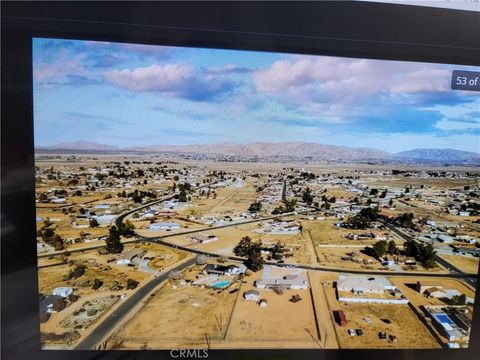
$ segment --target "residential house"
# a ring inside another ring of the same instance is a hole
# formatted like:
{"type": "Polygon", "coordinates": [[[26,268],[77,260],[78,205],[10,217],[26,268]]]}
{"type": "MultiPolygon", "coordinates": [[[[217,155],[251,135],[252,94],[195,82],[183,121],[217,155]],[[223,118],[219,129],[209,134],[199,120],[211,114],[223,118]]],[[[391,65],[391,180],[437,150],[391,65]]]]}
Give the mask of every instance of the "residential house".
{"type": "Polygon", "coordinates": [[[126,251],[119,255],[116,262],[119,265],[126,265],[131,264],[134,260],[135,259],[140,259],[146,252],[146,251],[139,248],[133,248],[133,249],[126,251]]]}

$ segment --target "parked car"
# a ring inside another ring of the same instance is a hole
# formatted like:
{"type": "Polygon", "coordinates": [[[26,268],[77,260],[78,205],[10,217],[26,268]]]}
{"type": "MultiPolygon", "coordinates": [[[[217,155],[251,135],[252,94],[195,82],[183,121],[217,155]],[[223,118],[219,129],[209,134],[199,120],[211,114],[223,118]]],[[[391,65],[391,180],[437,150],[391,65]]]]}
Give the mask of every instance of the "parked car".
{"type": "Polygon", "coordinates": [[[363,320],[367,323],[369,324],[373,322],[372,321],[369,317],[363,317],[363,320]]]}
{"type": "Polygon", "coordinates": [[[394,335],[390,335],[389,337],[389,341],[393,343],[396,343],[397,341],[397,337],[394,335]]]}
{"type": "Polygon", "coordinates": [[[380,340],[386,340],[387,337],[386,332],[382,331],[381,330],[378,334],[380,340]]]}
{"type": "Polygon", "coordinates": [[[355,336],[355,331],[352,329],[348,329],[348,333],[350,337],[351,335],[351,337],[355,336]]]}
{"type": "Polygon", "coordinates": [[[363,330],[361,329],[356,329],[355,331],[358,337],[359,336],[363,336],[363,330]]]}

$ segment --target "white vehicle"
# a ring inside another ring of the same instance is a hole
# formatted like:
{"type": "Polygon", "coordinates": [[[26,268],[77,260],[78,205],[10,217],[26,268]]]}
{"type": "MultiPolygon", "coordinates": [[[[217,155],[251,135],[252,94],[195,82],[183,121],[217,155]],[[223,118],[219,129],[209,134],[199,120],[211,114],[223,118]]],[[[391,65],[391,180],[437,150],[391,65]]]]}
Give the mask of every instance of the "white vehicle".
{"type": "Polygon", "coordinates": [[[351,337],[355,336],[355,331],[352,329],[348,329],[348,333],[350,337],[351,335],[351,337]]]}

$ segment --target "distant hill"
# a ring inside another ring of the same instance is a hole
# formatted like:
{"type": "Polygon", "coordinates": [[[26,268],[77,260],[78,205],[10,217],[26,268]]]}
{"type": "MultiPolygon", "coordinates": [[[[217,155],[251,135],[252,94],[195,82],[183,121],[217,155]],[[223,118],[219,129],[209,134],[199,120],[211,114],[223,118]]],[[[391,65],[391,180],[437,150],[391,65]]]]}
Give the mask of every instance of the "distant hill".
{"type": "Polygon", "coordinates": [[[275,143],[259,142],[245,144],[230,144],[226,143],[222,144],[195,145],[177,146],[151,146],[135,148],[136,150],[158,152],[173,151],[206,154],[214,154],[232,156],[267,157],[280,156],[308,157],[312,157],[323,160],[352,160],[375,159],[383,159],[389,157],[388,153],[374,149],[362,148],[352,148],[340,146],[324,145],[316,143],[296,142],[275,143]]]}
{"type": "Polygon", "coordinates": [[[97,151],[114,152],[132,151],[139,152],[160,152],[189,153],[207,155],[215,155],[249,157],[283,157],[312,158],[317,160],[334,161],[363,161],[374,160],[390,162],[399,162],[465,164],[473,164],[480,165],[480,154],[476,153],[452,149],[415,149],[394,154],[370,148],[354,148],[303,142],[288,142],[280,143],[258,142],[246,144],[234,144],[230,143],[197,145],[155,145],[124,148],[85,141],[76,141],[56,144],[52,146],[36,148],[39,150],[61,150],[93,152],[97,151]]]}
{"type": "Polygon", "coordinates": [[[48,146],[38,147],[38,149],[57,149],[74,150],[103,151],[116,150],[120,150],[120,148],[115,146],[100,144],[95,143],[86,141],[76,141],[74,142],[66,142],[57,144],[52,146],[48,146]]]}
{"type": "Polygon", "coordinates": [[[480,164],[480,154],[473,152],[444,148],[446,149],[415,149],[398,153],[393,156],[398,159],[413,160],[425,160],[438,162],[453,163],[471,163],[480,164]]]}

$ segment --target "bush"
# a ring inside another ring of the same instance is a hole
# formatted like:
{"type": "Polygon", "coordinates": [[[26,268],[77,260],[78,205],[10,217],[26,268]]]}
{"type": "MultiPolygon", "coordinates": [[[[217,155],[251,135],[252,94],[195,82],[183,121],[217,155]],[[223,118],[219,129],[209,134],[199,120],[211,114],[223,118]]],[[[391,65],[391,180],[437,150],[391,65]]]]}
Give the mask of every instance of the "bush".
{"type": "Polygon", "coordinates": [[[127,289],[134,289],[138,286],[139,282],[132,279],[128,279],[127,282],[127,289]]]}
{"type": "Polygon", "coordinates": [[[65,280],[69,280],[76,279],[80,277],[84,274],[85,270],[86,267],[83,265],[79,265],[74,269],[70,270],[68,274],[65,276],[65,280]]]}
{"type": "Polygon", "coordinates": [[[103,284],[103,281],[100,280],[96,278],[94,280],[94,284],[92,285],[92,289],[96,290],[100,288],[103,284]]]}

